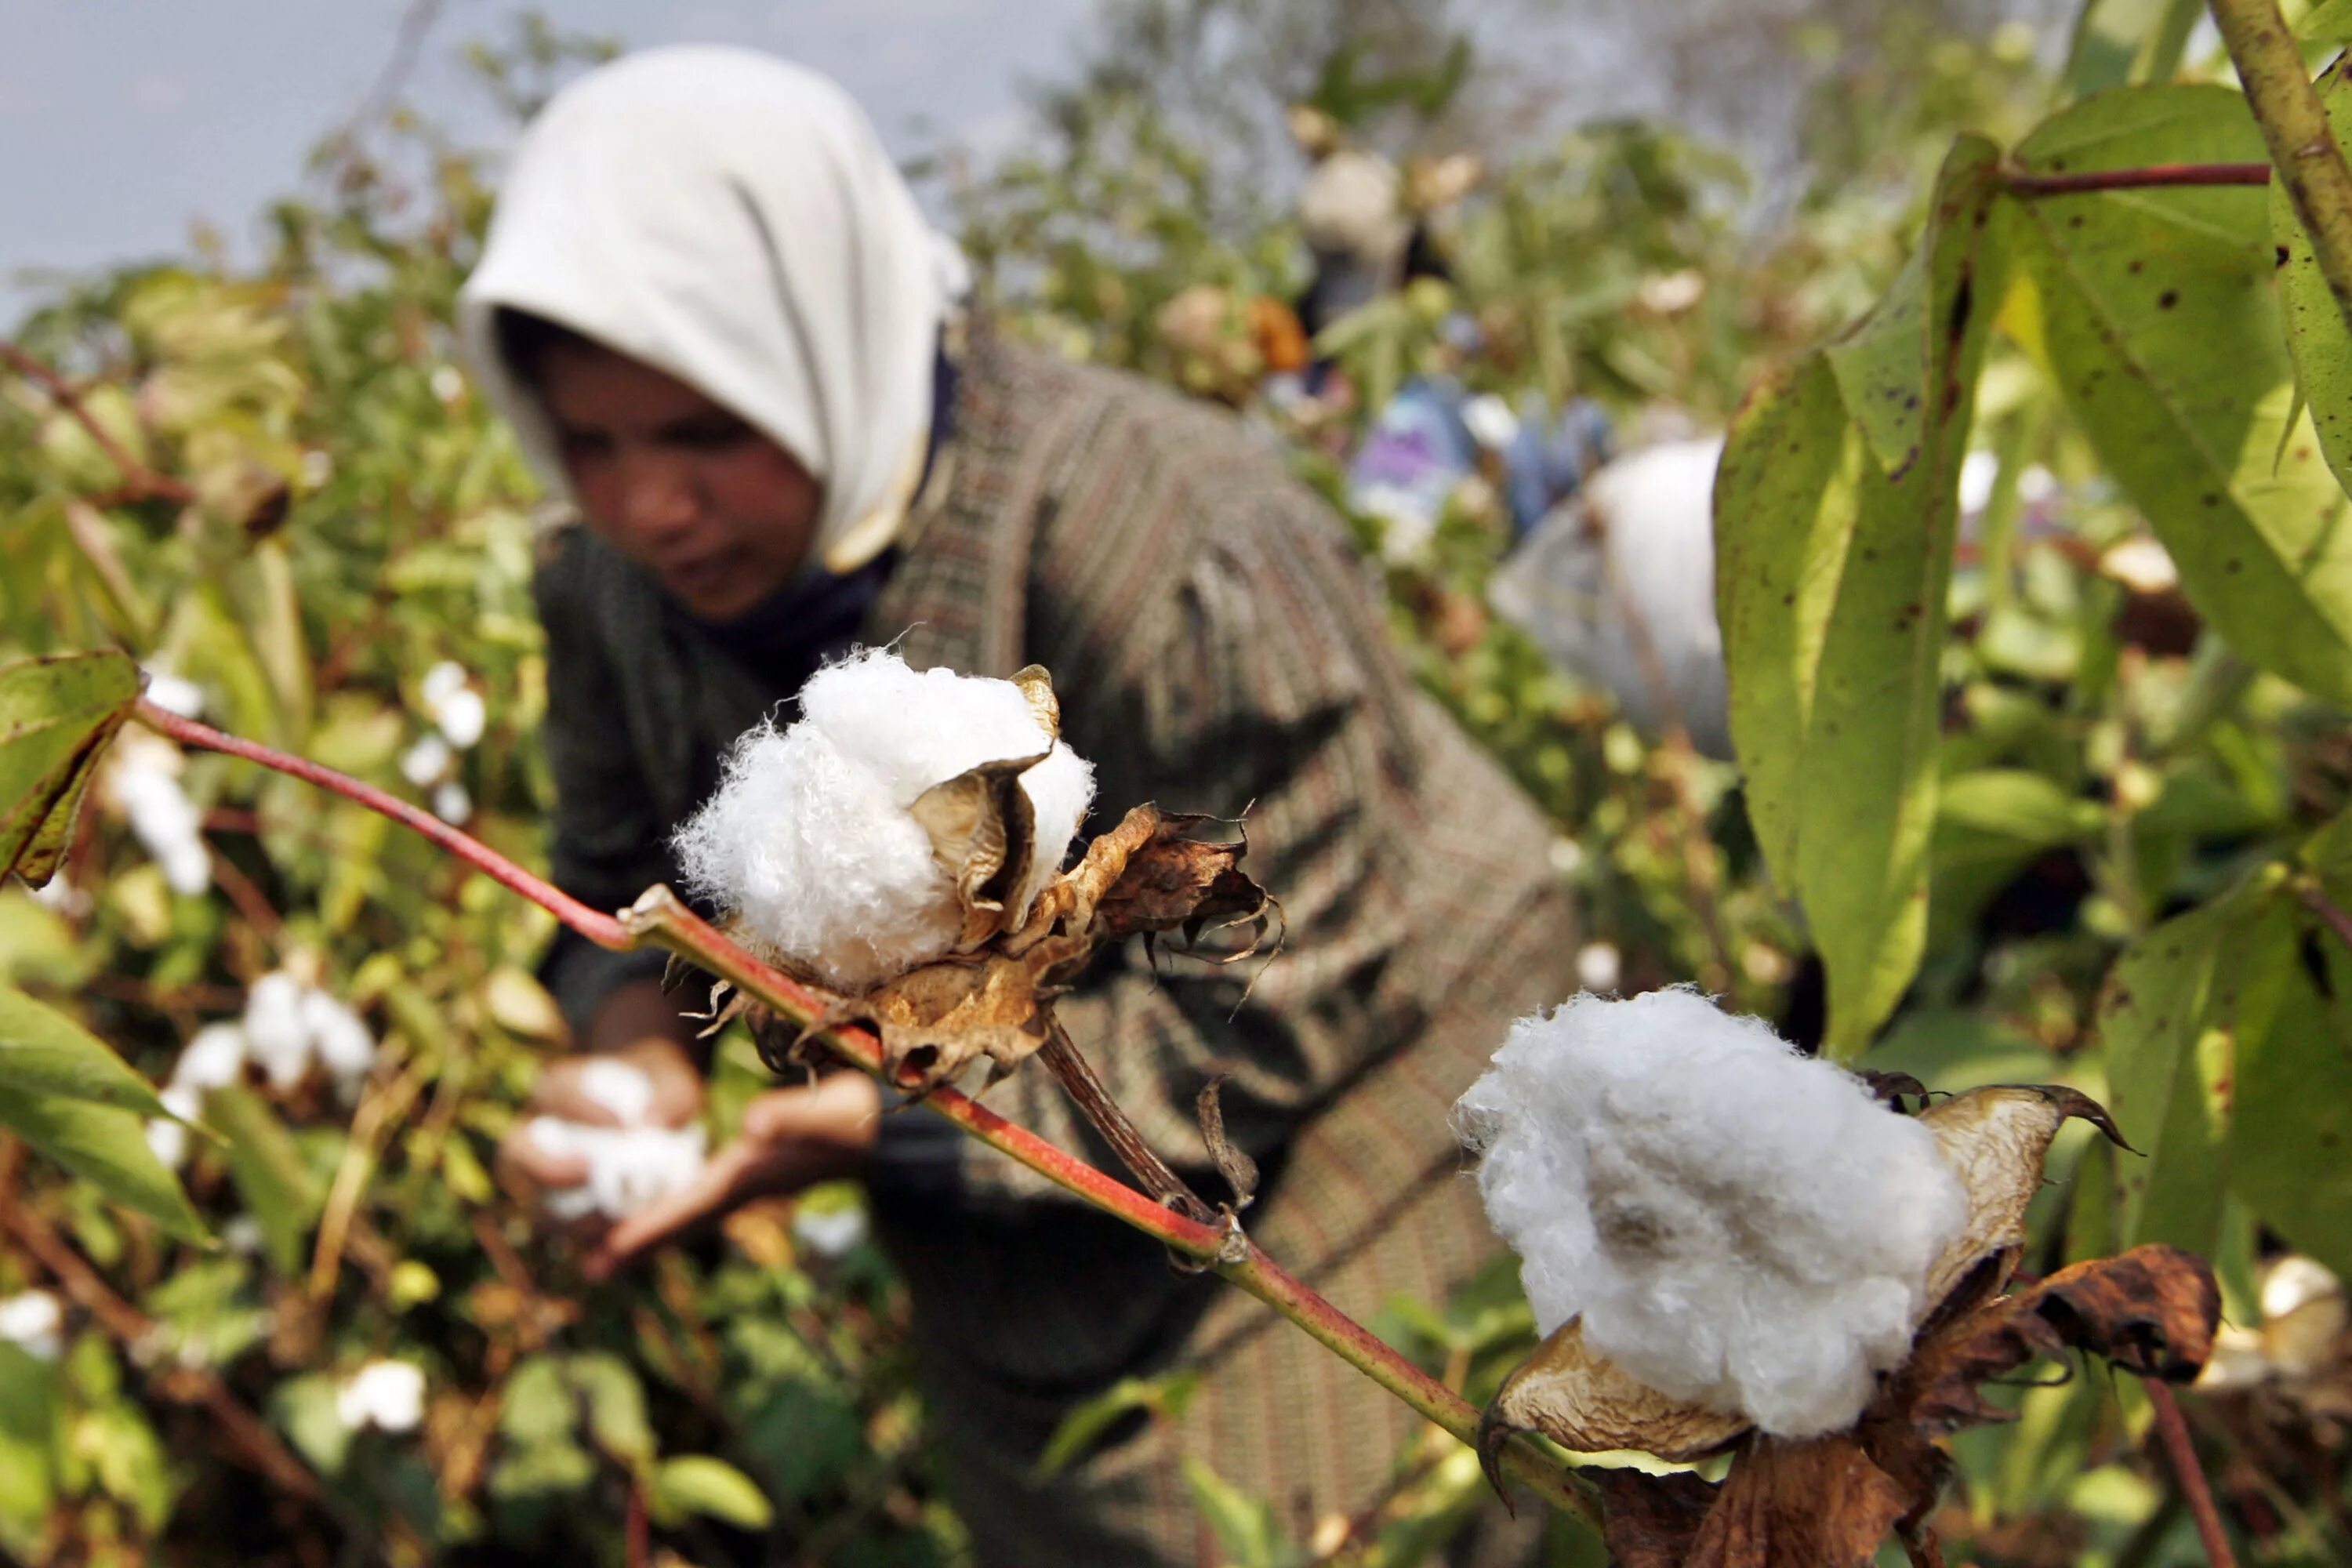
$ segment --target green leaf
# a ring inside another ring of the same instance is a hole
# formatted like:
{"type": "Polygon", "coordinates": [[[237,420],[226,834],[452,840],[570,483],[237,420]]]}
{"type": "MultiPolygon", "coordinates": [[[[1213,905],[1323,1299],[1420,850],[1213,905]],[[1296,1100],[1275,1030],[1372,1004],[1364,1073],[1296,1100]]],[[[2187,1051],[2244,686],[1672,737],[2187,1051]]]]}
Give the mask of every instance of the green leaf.
{"type": "Polygon", "coordinates": [[[1184,1369],[1155,1378],[1122,1378],[1103,1393],[1075,1406],[1061,1421],[1037,1458],[1032,1474],[1039,1481],[1049,1479],[1082,1456],[1121,1417],[1139,1410],[1164,1416],[1181,1415],[1200,1381],[1197,1370],[1184,1369]]]}
{"type": "Polygon", "coordinates": [[[2205,10],[2203,0],[2086,0],[2079,16],[2063,73],[2064,85],[2070,96],[2080,97],[2131,84],[2168,82],[2177,74],[2189,37],[2205,10]]]}
{"type": "MultiPolygon", "coordinates": [[[[2271,186],[2269,219],[2272,239],[2284,256],[2277,269],[2279,302],[2301,395],[2306,399],[2320,447],[2340,485],[2352,489],[2352,331],[2317,263],[2309,237],[2295,213],[2285,183],[2274,180],[2271,186]]],[[[2340,68],[2327,73],[2317,84],[2339,145],[2352,123],[2352,85],[2340,68]]],[[[2346,36],[2352,38],[2352,0],[2344,0],[2346,36]]]]}
{"type": "Polygon", "coordinates": [[[1221,1478],[1205,1461],[1189,1456],[1184,1460],[1184,1476],[1201,1516],[1215,1535],[1228,1568],[1297,1568],[1307,1560],[1305,1552],[1284,1537],[1270,1502],[1251,1496],[1221,1478]]]}
{"type": "Polygon", "coordinates": [[[33,1561],[55,1500],[61,1420],[58,1369],[13,1343],[0,1342],[0,1548],[25,1561],[33,1561]]]}
{"type": "Polygon", "coordinates": [[[655,1520],[672,1525],[689,1513],[702,1514],[747,1530],[764,1530],[772,1519],[772,1507],[766,1497],[743,1472],[712,1456],[686,1455],[665,1461],[656,1469],[648,1500],[655,1520]]]}
{"type": "Polygon", "coordinates": [[[2322,0],[2294,24],[2294,31],[2298,39],[2307,45],[2336,47],[2352,43],[2352,0],[2322,0]]]}
{"type": "Polygon", "coordinates": [[[0,877],[11,871],[41,884],[53,874],[68,844],[82,795],[102,750],[134,706],[141,687],[137,666],[120,650],[34,658],[0,668],[0,877]]]}
{"type": "Polygon", "coordinates": [[[151,1218],[173,1237],[197,1242],[207,1240],[205,1230],[173,1173],[156,1158],[146,1142],[144,1120],[134,1111],[79,1098],[27,1091],[0,1084],[0,1125],[20,1136],[31,1148],[92,1184],[106,1198],[151,1218]]]}
{"type": "Polygon", "coordinates": [[[2308,967],[2300,962],[2288,964],[2284,994],[2268,1028],[2241,1038],[2237,1051],[2234,1115],[2229,1151],[2231,1184],[2269,1227],[2345,1278],[2352,1279],[2352,957],[2335,932],[2320,929],[2308,939],[2318,944],[2330,984],[2324,991],[2308,967]]]}
{"type": "Polygon", "coordinates": [[[24,1094],[54,1096],[109,1105],[151,1117],[173,1118],[147,1081],[121,1059],[112,1049],[70,1019],[13,989],[0,988],[0,1088],[24,1094]]]}
{"type": "Polygon", "coordinates": [[[1958,142],[1941,171],[1917,273],[1918,307],[1896,303],[1848,339],[1844,375],[1828,355],[1815,354],[1750,393],[1731,429],[1716,486],[1718,609],[1730,679],[1730,723],[1757,834],[1777,882],[1799,900],[1830,976],[1829,1051],[1850,1059],[1891,1010],[1918,966],[1926,929],[1929,836],[1935,820],[1947,589],[1958,510],[1957,483],[1990,305],[2000,295],[2000,258],[1980,242],[1994,191],[1998,153],[1988,141],[1969,136],[1958,142]],[[1896,339],[1916,328],[1907,376],[1896,339]]]}
{"type": "Polygon", "coordinates": [[[647,1418],[643,1385],[635,1371],[611,1352],[586,1352],[569,1357],[564,1369],[567,1378],[586,1403],[588,1431],[597,1447],[618,1462],[635,1467],[652,1460],[656,1444],[647,1418]]]}
{"type": "Polygon", "coordinates": [[[233,1181],[260,1227],[272,1265],[280,1275],[290,1277],[301,1271],[309,1229],[320,1212],[325,1194],[286,1126],[266,1100],[244,1086],[231,1086],[211,1091],[205,1101],[206,1119],[226,1141],[226,1157],[233,1181]]]}
{"type": "Polygon", "coordinates": [[[2160,1241],[2210,1254],[2221,1219],[2235,1054],[2239,1041],[2267,1031],[2295,957],[2294,921],[2273,875],[2266,874],[2219,900],[2167,921],[2133,944],[2117,961],[2102,994],[2099,1016],[2109,1079],[2107,1107],[2139,1158],[2126,1152],[2116,1162],[2119,1247],[2160,1241]]]}
{"type": "MultiPolygon", "coordinates": [[[[2182,589],[2199,611],[2242,656],[2327,699],[2352,702],[2352,507],[2323,461],[2306,414],[2289,426],[2296,391],[2272,286],[2273,258],[2263,190],[2242,187],[2102,192],[2004,203],[2004,228],[2014,233],[2021,270],[2029,282],[2006,321],[2044,363],[2105,468],[2147,516],[2179,569],[2182,589]]],[[[2215,86],[2128,89],[2084,102],[2048,121],[2019,148],[2018,160],[2035,172],[2075,172],[2152,163],[2263,160],[2266,150],[2239,93],[2215,86]]]]}

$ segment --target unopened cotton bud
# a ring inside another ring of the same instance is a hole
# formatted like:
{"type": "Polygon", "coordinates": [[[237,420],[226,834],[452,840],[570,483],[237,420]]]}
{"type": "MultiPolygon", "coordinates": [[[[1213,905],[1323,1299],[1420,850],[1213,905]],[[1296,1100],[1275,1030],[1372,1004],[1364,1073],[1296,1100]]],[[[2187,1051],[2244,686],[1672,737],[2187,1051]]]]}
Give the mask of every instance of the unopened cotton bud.
{"type": "Polygon", "coordinates": [[[371,1426],[396,1435],[415,1429],[422,1419],[425,1382],[423,1371],[408,1362],[378,1359],[363,1365],[339,1389],[336,1404],[337,1417],[346,1428],[355,1431],[371,1426]]]}
{"type": "Polygon", "coordinates": [[[1792,1050],[1759,1019],[1728,1016],[1696,991],[1678,988],[1617,1001],[1582,995],[1549,1015],[1521,1020],[1456,1110],[1464,1142],[1484,1155],[1478,1179],[1490,1220],[1522,1259],[1522,1279],[1542,1332],[1580,1316],[1585,1343],[1660,1394],[1747,1416],[1769,1434],[1801,1437],[1848,1426],[1872,1395],[1875,1376],[1907,1354],[1933,1262],[1968,1219],[1968,1195],[1926,1126],[1883,1107],[1852,1074],[1792,1050]]]}
{"type": "Polygon", "coordinates": [[[249,1053],[245,1029],[236,1023],[214,1023],[200,1029],[187,1041],[173,1067],[170,1083],[199,1093],[234,1084],[241,1078],[249,1053]]]}
{"type": "Polygon", "coordinates": [[[295,1087],[308,1071],[312,1055],[310,1031],[303,1015],[304,986],[291,974],[279,970],[261,976],[249,987],[243,1024],[249,1057],[261,1068],[274,1088],[282,1091],[295,1087]]]}
{"type": "Polygon", "coordinates": [[[683,880],[731,913],[754,944],[844,990],[860,990],[949,953],[960,937],[964,918],[953,881],[938,862],[930,835],[908,810],[925,792],[989,763],[1041,756],[1019,779],[1034,819],[1034,854],[1025,883],[1007,900],[1017,918],[1056,873],[1092,797],[1092,767],[1047,732],[1020,686],[939,669],[917,673],[890,653],[873,650],[823,669],[803,689],[800,721],[782,730],[767,723],[743,736],[730,755],[720,788],[677,837],[683,880]]]}
{"type": "Polygon", "coordinates": [[[56,1362],[62,1352],[64,1317],[62,1302],[53,1292],[32,1289],[0,1300],[0,1340],[15,1344],[37,1360],[56,1362]]]}
{"type": "Polygon", "coordinates": [[[421,789],[429,786],[446,774],[454,761],[454,754],[448,742],[436,732],[425,734],[402,755],[398,765],[403,775],[411,784],[421,789]]]}

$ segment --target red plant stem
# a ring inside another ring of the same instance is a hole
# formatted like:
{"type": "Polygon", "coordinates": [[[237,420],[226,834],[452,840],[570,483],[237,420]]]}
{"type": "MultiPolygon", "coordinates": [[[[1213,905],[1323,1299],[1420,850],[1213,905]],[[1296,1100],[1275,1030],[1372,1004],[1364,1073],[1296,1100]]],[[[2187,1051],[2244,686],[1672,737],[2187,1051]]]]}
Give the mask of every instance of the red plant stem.
{"type": "Polygon", "coordinates": [[[2272,177],[2272,166],[2266,163],[2162,164],[2105,170],[2045,174],[2012,172],[2004,175],[2004,188],[2013,195],[2033,197],[2139,188],[2252,185],[2265,185],[2272,177]]]}
{"type": "Polygon", "coordinates": [[[2236,1568],[2234,1553],[2225,1533],[2212,1493],[2197,1456],[2184,1415],[2169,1385],[2159,1379],[2148,1378],[2143,1382],[2154,1413],[2155,1423],[2178,1484],[2212,1568],[2236,1568]]]}
{"type": "MultiPolygon", "coordinates": [[[[957,1126],[1069,1192],[1190,1258],[1201,1260],[1293,1321],[1422,1415],[1467,1445],[1475,1442],[1478,1414],[1468,1403],[1279,1267],[1240,1233],[1181,1215],[950,1088],[931,1090],[922,1103],[957,1126]]],[[[468,836],[415,806],[318,763],[182,719],[142,699],[134,712],[142,721],[181,742],[238,756],[323,787],[398,821],[603,946],[623,950],[652,942],[678,952],[793,1021],[809,1027],[826,1014],[824,1001],[717,931],[665,887],[656,886],[617,917],[595,911],[468,836]]],[[[1503,1457],[1514,1475],[1556,1507],[1591,1519],[1598,1510],[1579,1480],[1531,1448],[1515,1445],[1503,1457]]],[[[877,1077],[887,1073],[881,1042],[864,1029],[829,1026],[812,1032],[841,1058],[877,1077]]]]}
{"type": "Polygon", "coordinates": [[[515,892],[548,910],[564,923],[604,947],[623,949],[637,945],[614,917],[592,909],[427,812],[388,793],[299,756],[234,736],[171,712],[142,698],[133,713],[142,723],[180,742],[236,756],[306,781],[352,800],[415,830],[440,847],[515,892]]]}
{"type": "Polygon", "coordinates": [[[160,498],[186,505],[195,499],[194,489],[184,482],[156,472],[141,463],[95,418],[74,390],[56,370],[12,342],[0,338],[0,362],[41,387],[56,405],[79,425],[124,477],[131,499],[160,498]]]}

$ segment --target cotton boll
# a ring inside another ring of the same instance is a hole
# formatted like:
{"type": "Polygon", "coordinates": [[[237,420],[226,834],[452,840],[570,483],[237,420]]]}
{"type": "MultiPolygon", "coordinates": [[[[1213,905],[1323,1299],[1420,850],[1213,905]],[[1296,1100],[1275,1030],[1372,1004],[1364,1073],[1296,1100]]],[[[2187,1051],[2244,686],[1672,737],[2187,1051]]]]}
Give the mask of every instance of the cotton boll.
{"type": "Polygon", "coordinates": [[[353,1432],[371,1426],[397,1435],[414,1430],[422,1419],[425,1382],[424,1373],[411,1363],[380,1359],[364,1363],[337,1392],[336,1415],[344,1426],[353,1432]]]}
{"type": "Polygon", "coordinates": [[[926,832],[908,810],[925,791],[986,763],[1037,755],[1045,759],[1022,776],[1035,822],[1035,858],[1022,898],[1022,909],[1053,879],[1092,797],[1092,766],[1050,737],[1021,689],[1010,682],[909,668],[894,654],[867,652],[819,672],[802,691],[802,720],[781,731],[769,724],[747,734],[730,755],[720,788],[677,837],[684,881],[734,913],[753,942],[840,989],[859,990],[950,952],[961,932],[962,912],[926,832]]]}
{"type": "Polygon", "coordinates": [[[461,783],[450,779],[435,787],[431,799],[431,809],[437,817],[454,825],[460,825],[469,820],[473,813],[473,805],[469,793],[461,783]]]}
{"type": "Polygon", "coordinates": [[[641,1126],[616,1128],[592,1126],[543,1116],[530,1122],[527,1134],[551,1155],[580,1158],[589,1168],[585,1181],[575,1186],[544,1194],[541,1205],[556,1219],[572,1220],[596,1215],[617,1221],[684,1187],[701,1171],[707,1150],[707,1133],[698,1123],[677,1130],[641,1126]]]}
{"type": "Polygon", "coordinates": [[[455,692],[467,689],[467,674],[463,666],[453,660],[445,659],[436,663],[419,682],[419,695],[427,711],[435,713],[455,692]]]}
{"type": "Polygon", "coordinates": [[[355,1086],[373,1068],[377,1050],[375,1039],[360,1016],[338,999],[322,991],[310,988],[299,997],[300,1016],[315,1057],[340,1086],[355,1086]]]}
{"type": "Polygon", "coordinates": [[[312,1058],[311,1033],[303,1007],[305,987],[291,974],[279,970],[258,978],[248,991],[243,1026],[250,1058],[261,1067],[273,1087],[282,1091],[296,1087],[308,1071],[312,1058]]]}
{"type": "Polygon", "coordinates": [[[1847,1426],[1872,1395],[1874,1376],[1906,1355],[1932,1260],[1966,1221],[1966,1194],[1923,1125],[1883,1108],[1851,1074],[1796,1054],[1758,1019],[1728,1017],[1696,992],[1680,988],[1616,1002],[1582,995],[1549,1015],[1522,1020],[1456,1110],[1464,1141],[1485,1156],[1478,1177],[1491,1223],[1522,1258],[1522,1279],[1544,1332],[1580,1314],[1588,1344],[1663,1394],[1746,1415],[1776,1436],[1804,1436],[1847,1426]]]}
{"type": "Polygon", "coordinates": [[[429,786],[446,773],[454,762],[454,754],[448,742],[439,733],[428,733],[418,740],[400,757],[399,767],[402,774],[412,784],[420,789],[429,786]]]}
{"type": "Polygon", "coordinates": [[[583,1062],[578,1077],[578,1088],[586,1098],[611,1112],[621,1126],[630,1127],[643,1124],[651,1109],[656,1089],[651,1077],[634,1064],[614,1057],[596,1057],[583,1062]]]}
{"type": "Polygon", "coordinates": [[[53,1292],[32,1289],[0,1300],[0,1340],[17,1345],[37,1359],[46,1362],[57,1362],[63,1351],[64,1304],[53,1292]]]}
{"type": "Polygon", "coordinates": [[[199,718],[204,711],[205,700],[203,689],[194,682],[173,674],[151,668],[148,672],[143,696],[159,708],[183,718],[193,720],[199,718]]]}
{"type": "Polygon", "coordinates": [[[461,687],[442,700],[437,705],[435,715],[439,731],[449,745],[460,751],[470,748],[480,740],[486,729],[487,709],[483,697],[470,688],[461,687]]]}
{"type": "Polygon", "coordinates": [[[198,1093],[235,1084],[242,1075],[249,1052],[245,1028],[235,1023],[215,1023],[199,1029],[184,1045],[171,1074],[171,1085],[198,1093]]]}
{"type": "Polygon", "coordinates": [[[124,810],[134,836],[163,869],[168,886],[184,897],[202,893],[211,883],[210,859],[201,837],[201,816],[173,773],[149,762],[145,753],[139,753],[116,769],[112,783],[113,795],[124,810]]]}
{"type": "Polygon", "coordinates": [[[857,1206],[814,1210],[803,1205],[794,1210],[792,1226],[793,1239],[803,1248],[816,1256],[830,1259],[844,1257],[865,1240],[869,1229],[865,1211],[857,1206]]]}
{"type": "Polygon", "coordinates": [[[201,1112],[201,1090],[194,1085],[174,1081],[159,1091],[158,1099],[180,1121],[157,1117],[148,1120],[144,1128],[145,1141],[157,1160],[172,1170],[184,1168],[188,1155],[190,1133],[184,1122],[195,1120],[201,1112]]]}

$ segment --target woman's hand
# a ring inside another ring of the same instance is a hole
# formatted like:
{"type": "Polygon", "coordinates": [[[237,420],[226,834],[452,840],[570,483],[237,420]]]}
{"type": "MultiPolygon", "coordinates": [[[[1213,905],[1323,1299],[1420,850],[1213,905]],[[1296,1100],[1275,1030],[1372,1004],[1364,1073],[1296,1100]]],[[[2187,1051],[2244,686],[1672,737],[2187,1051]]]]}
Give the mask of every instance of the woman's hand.
{"type": "Polygon", "coordinates": [[[877,1083],[861,1072],[843,1069],[803,1088],[779,1089],[761,1094],[747,1107],[739,1138],[715,1154],[690,1185],[613,1225],[585,1261],[588,1278],[599,1279],[693,1226],[761,1196],[796,1191],[819,1182],[861,1173],[878,1133],[881,1101],[877,1083]]]}

